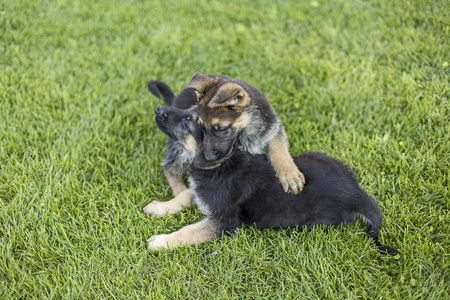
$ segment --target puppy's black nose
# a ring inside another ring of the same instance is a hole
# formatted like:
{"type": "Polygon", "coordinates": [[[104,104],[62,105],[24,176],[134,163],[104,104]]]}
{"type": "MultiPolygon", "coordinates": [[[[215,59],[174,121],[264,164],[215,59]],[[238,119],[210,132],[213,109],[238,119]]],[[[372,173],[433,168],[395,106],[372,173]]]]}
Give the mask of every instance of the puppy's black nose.
{"type": "Polygon", "coordinates": [[[220,155],[220,152],[216,151],[204,151],[204,154],[207,161],[214,161],[218,159],[219,159],[220,155]]]}
{"type": "Polygon", "coordinates": [[[155,110],[155,121],[161,125],[166,124],[167,120],[168,120],[168,116],[164,107],[158,106],[155,110]]]}

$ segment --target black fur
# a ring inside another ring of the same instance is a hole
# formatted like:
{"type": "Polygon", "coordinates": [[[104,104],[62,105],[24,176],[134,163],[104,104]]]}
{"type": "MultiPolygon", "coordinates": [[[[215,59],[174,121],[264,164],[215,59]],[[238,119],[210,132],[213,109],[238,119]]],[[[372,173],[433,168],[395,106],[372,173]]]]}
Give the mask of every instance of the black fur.
{"type": "Polygon", "coordinates": [[[153,80],[148,82],[147,86],[150,92],[157,97],[164,100],[165,102],[168,106],[172,106],[173,99],[176,97],[168,85],[161,81],[155,80],[153,80]]]}
{"type": "Polygon", "coordinates": [[[264,155],[254,155],[237,150],[234,155],[216,168],[211,170],[191,169],[191,177],[195,182],[195,192],[198,198],[207,209],[211,218],[215,220],[218,226],[217,234],[224,232],[232,233],[236,228],[245,225],[255,225],[260,228],[293,227],[297,226],[311,229],[316,225],[336,226],[355,222],[358,216],[362,216],[368,224],[368,233],[380,250],[392,255],[397,255],[398,251],[380,244],[377,239],[382,220],[381,212],[375,200],[360,188],[353,174],[347,167],[337,160],[316,152],[310,152],[294,157],[295,164],[302,166],[307,182],[302,192],[297,195],[284,193],[276,178],[274,171],[264,155]]]}
{"type": "Polygon", "coordinates": [[[185,109],[189,108],[194,105],[197,105],[197,96],[192,89],[183,89],[176,97],[170,88],[167,84],[161,81],[157,80],[153,80],[148,82],[147,86],[150,92],[155,96],[165,101],[168,106],[174,107],[180,109],[185,109]]]}
{"type": "MultiPolygon", "coordinates": [[[[295,165],[301,165],[307,182],[302,192],[296,195],[285,193],[279,184],[273,169],[265,156],[260,154],[255,155],[238,150],[229,158],[223,161],[220,166],[210,169],[200,169],[193,166],[190,172],[191,187],[194,191],[198,205],[215,224],[214,232],[218,237],[223,233],[231,233],[243,225],[255,225],[260,228],[293,227],[298,226],[310,229],[315,226],[322,225],[334,227],[354,222],[359,215],[368,223],[368,234],[374,241],[380,251],[393,255],[399,253],[394,249],[381,245],[378,241],[378,235],[382,220],[381,212],[375,200],[360,188],[352,172],[340,162],[323,154],[313,152],[307,153],[294,157],[295,165]]],[[[189,112],[191,120],[199,119],[194,108],[187,111],[167,107],[163,110],[171,116],[171,122],[181,122],[189,112]]],[[[178,124],[166,125],[161,130],[167,134],[178,124]]],[[[199,155],[204,155],[200,143],[196,150],[199,155]]],[[[194,123],[197,127],[194,131],[201,132],[199,123],[194,123]]],[[[191,153],[188,157],[194,157],[195,153],[191,153]]],[[[190,132],[196,135],[190,128],[190,132]]]]}

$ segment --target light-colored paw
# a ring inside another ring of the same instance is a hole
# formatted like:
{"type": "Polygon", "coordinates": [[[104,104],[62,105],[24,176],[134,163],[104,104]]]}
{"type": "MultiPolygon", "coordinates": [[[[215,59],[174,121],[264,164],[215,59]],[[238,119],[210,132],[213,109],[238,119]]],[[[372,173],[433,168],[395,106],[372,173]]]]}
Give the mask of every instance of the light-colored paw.
{"type": "Polygon", "coordinates": [[[171,248],[175,248],[181,245],[180,243],[175,240],[171,237],[171,234],[161,234],[159,235],[155,235],[151,237],[151,238],[147,240],[147,249],[150,250],[162,250],[171,248]]]}
{"type": "Polygon", "coordinates": [[[304,175],[296,168],[295,169],[288,173],[281,174],[278,176],[284,191],[287,193],[297,194],[302,191],[305,183],[306,183],[304,175]]]}
{"type": "Polygon", "coordinates": [[[175,232],[168,234],[155,235],[147,240],[147,249],[152,250],[160,250],[170,248],[176,248],[182,246],[199,244],[214,239],[217,231],[217,228],[212,219],[206,218],[194,224],[188,225],[175,232]]]}
{"type": "Polygon", "coordinates": [[[143,213],[149,215],[153,217],[161,217],[167,214],[173,214],[180,211],[184,208],[190,206],[193,198],[193,194],[191,189],[186,189],[176,196],[176,197],[169,201],[163,202],[157,201],[153,201],[143,208],[143,213]]]}
{"type": "Polygon", "coordinates": [[[167,202],[153,201],[143,208],[143,213],[149,215],[153,217],[161,217],[165,215],[166,213],[170,213],[171,205],[167,202]]]}

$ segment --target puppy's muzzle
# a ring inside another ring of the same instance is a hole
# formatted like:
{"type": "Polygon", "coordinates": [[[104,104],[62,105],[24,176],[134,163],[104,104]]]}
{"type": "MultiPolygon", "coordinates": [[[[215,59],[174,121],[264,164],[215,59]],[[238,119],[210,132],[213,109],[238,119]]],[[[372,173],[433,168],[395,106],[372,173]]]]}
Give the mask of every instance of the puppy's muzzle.
{"type": "Polygon", "coordinates": [[[164,108],[160,106],[157,106],[155,110],[155,119],[159,124],[164,125],[167,123],[168,117],[168,116],[164,108]]]}
{"type": "Polygon", "coordinates": [[[194,167],[205,170],[212,169],[216,168],[221,165],[224,160],[222,160],[224,159],[211,161],[206,159],[203,151],[199,151],[198,155],[194,158],[193,163],[194,167]]]}

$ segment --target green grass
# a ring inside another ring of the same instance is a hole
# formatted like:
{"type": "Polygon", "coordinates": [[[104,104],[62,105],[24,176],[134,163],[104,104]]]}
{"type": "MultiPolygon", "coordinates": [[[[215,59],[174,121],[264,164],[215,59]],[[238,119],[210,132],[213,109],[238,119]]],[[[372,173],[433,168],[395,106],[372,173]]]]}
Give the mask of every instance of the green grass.
{"type": "Polygon", "coordinates": [[[5,0],[0,6],[0,299],[85,298],[154,299],[257,298],[280,299],[448,299],[450,292],[449,170],[450,166],[449,14],[447,1],[268,1],[170,1],[71,1],[65,0],[43,1],[5,0]],[[176,215],[154,220],[140,213],[143,206],[153,200],[170,200],[171,193],[163,178],[160,164],[165,148],[165,138],[152,121],[154,108],[162,103],[146,90],[146,80],[162,79],[179,92],[195,71],[226,75],[246,80],[262,90],[280,115],[288,134],[292,154],[315,149],[341,159],[356,172],[363,188],[378,199],[385,217],[380,240],[402,252],[397,258],[380,255],[364,236],[364,227],[360,223],[335,230],[264,230],[243,227],[234,236],[200,245],[156,253],[145,251],[145,240],[154,234],[171,232],[203,218],[195,206],[176,215]]]}

